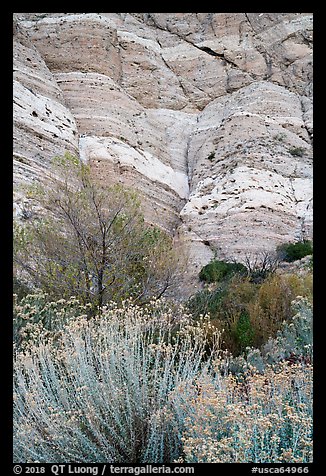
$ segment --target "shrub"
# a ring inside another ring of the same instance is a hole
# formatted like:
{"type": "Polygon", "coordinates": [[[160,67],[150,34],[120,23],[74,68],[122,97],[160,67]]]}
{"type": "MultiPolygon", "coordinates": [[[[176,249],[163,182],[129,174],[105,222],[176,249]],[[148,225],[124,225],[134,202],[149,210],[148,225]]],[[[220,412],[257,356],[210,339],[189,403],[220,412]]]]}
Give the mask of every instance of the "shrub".
{"type": "Polygon", "coordinates": [[[282,332],[261,351],[250,349],[246,358],[229,359],[218,353],[218,334],[209,354],[205,351],[210,330],[210,321],[203,318],[194,326],[182,306],[176,306],[172,310],[166,301],[153,301],[150,305],[141,307],[126,302],[120,307],[112,303],[96,318],[88,320],[83,315],[78,317],[78,306],[63,319],[61,329],[49,332],[39,326],[39,332],[32,337],[29,347],[15,353],[14,378],[14,461],[19,462],[64,462],[81,463],[109,461],[113,463],[234,462],[304,463],[312,460],[312,365],[308,357],[312,355],[312,316],[310,304],[302,298],[294,303],[296,313],[291,322],[284,324],[282,332]],[[239,375],[230,374],[230,367],[237,363],[242,369],[239,375]]]}
{"type": "Polygon", "coordinates": [[[187,427],[183,436],[183,449],[184,455],[182,461],[188,463],[286,463],[290,462],[303,463],[312,461],[312,388],[313,378],[312,367],[302,364],[290,365],[284,361],[276,373],[270,365],[263,374],[248,372],[244,381],[240,382],[232,375],[214,380],[210,378],[200,382],[202,394],[188,404],[187,427]]]}
{"type": "Polygon", "coordinates": [[[288,322],[284,322],[282,327],[277,333],[276,338],[270,338],[264,345],[261,350],[265,361],[269,363],[279,362],[281,360],[287,360],[291,362],[305,361],[311,364],[313,356],[313,314],[312,305],[305,297],[299,296],[292,302],[292,307],[294,314],[288,322]]]}
{"type": "Polygon", "coordinates": [[[76,316],[85,315],[87,318],[91,313],[92,304],[83,305],[75,297],[65,300],[51,301],[47,293],[41,291],[37,291],[33,294],[29,294],[20,299],[14,294],[13,320],[13,336],[16,347],[22,349],[28,349],[32,342],[41,335],[44,343],[50,336],[55,337],[56,334],[61,332],[65,324],[75,319],[76,316]]]}
{"type": "Polygon", "coordinates": [[[279,260],[277,254],[269,252],[264,252],[251,256],[247,255],[245,258],[245,264],[248,270],[248,274],[251,282],[258,283],[262,282],[269,276],[275,273],[277,269],[279,264],[279,260]]]}
{"type": "MultiPolygon", "coordinates": [[[[236,274],[227,281],[221,282],[217,286],[212,289],[204,289],[198,292],[189,299],[186,305],[187,309],[193,316],[195,320],[199,319],[202,315],[209,314],[211,317],[211,323],[214,328],[218,329],[222,332],[221,341],[221,349],[229,349],[232,353],[239,354],[243,348],[237,335],[237,326],[242,314],[246,313],[247,305],[253,298],[256,293],[256,285],[252,284],[248,278],[241,278],[236,274]]],[[[238,327],[241,328],[241,323],[238,327]]]]}
{"type": "Polygon", "coordinates": [[[288,151],[289,153],[294,156],[298,156],[302,157],[304,155],[305,149],[302,147],[292,147],[288,149],[288,151]]]}
{"type": "Polygon", "coordinates": [[[235,275],[225,282],[221,282],[212,289],[205,289],[198,292],[188,300],[187,307],[196,320],[207,312],[211,317],[211,324],[222,332],[221,344],[222,350],[229,350],[233,355],[238,355],[245,349],[236,330],[242,328],[246,319],[248,328],[248,342],[255,347],[259,348],[271,337],[275,337],[278,330],[282,328],[283,322],[291,319],[293,312],[291,305],[296,296],[301,295],[311,301],[313,289],[312,273],[308,271],[300,275],[292,274],[281,274],[277,273],[269,275],[263,282],[252,282],[250,277],[243,277],[235,275]]]}
{"type": "Polygon", "coordinates": [[[286,134],[281,132],[282,133],[279,133],[274,136],[273,135],[273,139],[277,141],[282,142],[286,139],[286,134]]]}
{"type": "Polygon", "coordinates": [[[281,327],[274,337],[270,337],[259,349],[252,347],[246,349],[246,355],[234,357],[228,352],[224,354],[223,364],[219,369],[225,373],[242,374],[253,368],[262,374],[270,364],[277,370],[279,363],[286,361],[290,363],[300,363],[312,364],[313,358],[313,318],[312,305],[307,298],[300,296],[292,301],[292,316],[288,321],[284,321],[281,327]]]}
{"type": "Polygon", "coordinates": [[[226,293],[226,289],[225,286],[219,286],[211,290],[209,289],[204,289],[198,292],[190,297],[187,303],[187,307],[189,311],[195,318],[199,318],[201,314],[202,316],[208,313],[212,316],[216,316],[223,302],[223,299],[226,293]]]}
{"type": "Polygon", "coordinates": [[[28,283],[26,283],[22,280],[16,276],[14,274],[13,279],[13,293],[17,296],[19,300],[31,293],[33,290],[29,287],[28,283]]]}
{"type": "Polygon", "coordinates": [[[230,263],[225,261],[214,260],[210,262],[210,263],[203,267],[199,274],[199,279],[208,283],[218,282],[227,279],[235,274],[246,275],[247,273],[247,268],[243,264],[234,262],[230,263]]]}
{"type": "Polygon", "coordinates": [[[303,258],[304,257],[313,253],[313,248],[311,240],[302,240],[304,241],[299,241],[295,243],[287,243],[280,245],[277,249],[279,257],[284,261],[288,262],[292,262],[303,258]]]}
{"type": "Polygon", "coordinates": [[[254,334],[254,330],[248,312],[242,311],[236,323],[234,333],[235,340],[239,347],[239,351],[242,352],[249,346],[253,346],[254,334]]]}
{"type": "Polygon", "coordinates": [[[198,383],[201,387],[200,396],[188,403],[187,425],[183,439],[183,458],[178,461],[187,463],[202,462],[211,463],[244,462],[267,463],[312,462],[313,438],[312,414],[313,410],[313,378],[312,355],[313,350],[312,313],[311,303],[305,298],[299,297],[292,302],[294,316],[289,321],[285,322],[275,338],[271,338],[260,350],[252,348],[248,350],[247,356],[234,357],[226,354],[215,360],[215,379],[205,377],[198,383]]]}
{"type": "Polygon", "coordinates": [[[139,307],[127,302],[119,308],[115,305],[103,310],[101,317],[88,320],[82,316],[64,325],[62,332],[44,342],[42,335],[36,336],[28,352],[16,352],[14,370],[14,457],[17,462],[109,462],[118,463],[171,462],[180,456],[185,413],[180,401],[191,399],[199,391],[191,385],[203,374],[208,371],[214,351],[209,358],[205,351],[209,322],[204,320],[197,326],[190,325],[190,318],[180,309],[178,317],[163,303],[157,300],[148,307],[139,307]]]}
{"type": "Polygon", "coordinates": [[[192,401],[188,409],[187,426],[183,440],[183,462],[191,463],[196,462],[252,462],[261,463],[312,462],[313,369],[312,365],[313,351],[313,319],[311,302],[302,297],[298,297],[292,302],[293,316],[288,322],[284,322],[276,337],[268,340],[261,350],[250,348],[246,356],[234,357],[226,354],[216,361],[216,370],[217,380],[207,379],[201,383],[201,398],[192,401]]]}

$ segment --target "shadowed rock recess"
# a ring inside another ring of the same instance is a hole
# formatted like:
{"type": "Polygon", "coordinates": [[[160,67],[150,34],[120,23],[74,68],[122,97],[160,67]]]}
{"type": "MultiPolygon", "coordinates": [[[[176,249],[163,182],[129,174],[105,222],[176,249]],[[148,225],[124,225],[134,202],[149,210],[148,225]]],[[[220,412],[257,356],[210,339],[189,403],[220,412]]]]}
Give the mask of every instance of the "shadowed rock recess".
{"type": "Polygon", "coordinates": [[[146,221],[160,225],[173,235],[176,243],[188,252],[190,261],[184,284],[191,283],[201,267],[209,261],[215,252],[222,259],[240,259],[249,253],[272,250],[279,244],[303,236],[312,237],[312,13],[16,13],[14,17],[14,155],[15,214],[18,218],[26,198],[18,190],[17,184],[42,180],[53,156],[69,151],[79,155],[82,161],[89,162],[97,179],[106,184],[119,182],[136,188],[142,196],[146,221]]]}

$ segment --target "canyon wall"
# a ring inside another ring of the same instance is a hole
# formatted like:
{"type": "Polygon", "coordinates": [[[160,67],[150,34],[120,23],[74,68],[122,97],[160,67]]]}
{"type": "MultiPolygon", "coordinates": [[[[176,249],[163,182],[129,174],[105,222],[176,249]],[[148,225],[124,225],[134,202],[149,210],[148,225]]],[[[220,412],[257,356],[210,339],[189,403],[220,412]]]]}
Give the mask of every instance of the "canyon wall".
{"type": "Polygon", "coordinates": [[[146,220],[162,227],[174,236],[175,242],[189,254],[188,281],[190,291],[199,270],[215,253],[223,259],[242,259],[248,254],[274,250],[278,244],[303,237],[312,237],[312,146],[313,131],[312,100],[312,14],[296,13],[18,13],[14,15],[14,158],[15,214],[19,218],[26,199],[18,184],[42,180],[51,166],[51,159],[68,151],[79,155],[81,160],[90,163],[95,177],[100,183],[109,184],[119,182],[136,188],[141,195],[146,220]]]}

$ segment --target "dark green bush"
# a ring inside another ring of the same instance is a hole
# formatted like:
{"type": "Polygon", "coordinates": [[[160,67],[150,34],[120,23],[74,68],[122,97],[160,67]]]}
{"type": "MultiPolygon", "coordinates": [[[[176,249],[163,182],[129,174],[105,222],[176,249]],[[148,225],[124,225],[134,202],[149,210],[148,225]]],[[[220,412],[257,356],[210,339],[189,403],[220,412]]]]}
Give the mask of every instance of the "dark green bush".
{"type": "Polygon", "coordinates": [[[187,307],[190,313],[197,319],[201,314],[204,315],[208,313],[212,316],[216,315],[220,309],[227,291],[224,287],[219,287],[211,291],[207,289],[200,291],[195,294],[189,299],[187,303],[187,307]]]}
{"type": "Polygon", "coordinates": [[[199,274],[200,280],[208,283],[212,283],[222,281],[236,274],[245,276],[248,272],[247,268],[243,264],[235,262],[231,263],[224,261],[214,260],[210,262],[210,263],[203,267],[199,274]]]}
{"type": "Polygon", "coordinates": [[[279,257],[284,261],[289,262],[293,262],[313,253],[313,246],[311,240],[302,240],[304,241],[299,241],[295,243],[287,243],[280,245],[277,249],[279,257]]]}
{"type": "Polygon", "coordinates": [[[288,150],[288,151],[291,155],[296,156],[302,157],[303,156],[305,151],[304,148],[300,147],[293,147],[289,149],[288,150]]]}

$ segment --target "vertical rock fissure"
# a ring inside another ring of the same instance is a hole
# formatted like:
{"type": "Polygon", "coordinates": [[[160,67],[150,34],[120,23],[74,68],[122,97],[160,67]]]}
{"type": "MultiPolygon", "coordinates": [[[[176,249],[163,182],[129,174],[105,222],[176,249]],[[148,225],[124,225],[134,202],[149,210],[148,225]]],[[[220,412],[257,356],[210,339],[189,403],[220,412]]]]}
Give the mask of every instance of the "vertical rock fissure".
{"type": "Polygon", "coordinates": [[[307,124],[307,121],[305,117],[307,111],[306,109],[305,102],[304,104],[305,98],[301,96],[300,97],[300,103],[302,114],[302,118],[304,127],[308,135],[310,142],[311,146],[313,143],[313,134],[307,124]]]}
{"type": "Polygon", "coordinates": [[[245,17],[246,17],[247,21],[249,24],[251,28],[254,35],[256,34],[256,32],[249,17],[247,13],[244,13],[245,17]]]}
{"type": "MultiPolygon", "coordinates": [[[[193,129],[189,132],[189,133],[186,144],[185,161],[186,170],[188,185],[188,199],[191,192],[191,179],[190,175],[189,158],[189,152],[192,135],[193,129]]],[[[197,118],[198,120],[198,115],[197,118]]]]}
{"type": "Polygon", "coordinates": [[[165,65],[173,74],[177,80],[182,91],[186,99],[187,97],[189,101],[195,108],[196,106],[193,102],[189,96],[187,91],[184,86],[182,82],[182,79],[178,77],[174,71],[164,58],[163,54],[161,54],[161,56],[162,60],[165,65]]]}

